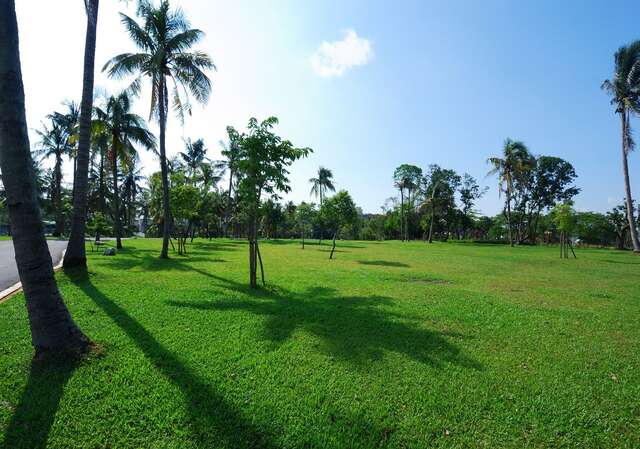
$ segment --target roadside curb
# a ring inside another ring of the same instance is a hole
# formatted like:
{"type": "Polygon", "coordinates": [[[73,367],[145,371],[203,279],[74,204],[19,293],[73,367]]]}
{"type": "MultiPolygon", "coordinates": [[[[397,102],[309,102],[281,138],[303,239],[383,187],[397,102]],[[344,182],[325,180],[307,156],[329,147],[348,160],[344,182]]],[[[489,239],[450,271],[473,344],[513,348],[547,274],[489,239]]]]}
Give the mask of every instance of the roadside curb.
{"type": "MultiPolygon", "coordinates": [[[[1,304],[8,300],[16,294],[22,290],[22,286],[21,281],[15,284],[0,292],[0,304],[1,304]]],[[[60,260],[57,265],[52,268],[54,268],[54,272],[58,271],[62,268],[64,257],[66,253],[66,248],[62,254],[60,260]]]]}

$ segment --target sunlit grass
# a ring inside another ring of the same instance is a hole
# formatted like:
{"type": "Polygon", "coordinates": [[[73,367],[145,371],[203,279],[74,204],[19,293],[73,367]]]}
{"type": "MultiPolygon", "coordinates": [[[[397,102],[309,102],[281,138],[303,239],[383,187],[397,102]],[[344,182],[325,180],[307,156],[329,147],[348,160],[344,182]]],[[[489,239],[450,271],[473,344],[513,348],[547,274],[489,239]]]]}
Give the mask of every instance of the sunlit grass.
{"type": "Polygon", "coordinates": [[[24,301],[20,295],[0,306],[0,423],[6,448],[49,447],[125,448],[414,447],[640,447],[640,282],[640,258],[628,253],[603,250],[579,250],[577,260],[560,260],[557,248],[386,242],[339,242],[335,260],[328,260],[329,246],[308,245],[303,251],[296,241],[263,242],[261,248],[268,286],[256,292],[248,288],[248,250],[244,241],[196,240],[187,257],[159,260],[159,240],[124,241],[126,249],[113,258],[90,254],[90,273],[59,273],[60,286],[75,319],[103,351],[76,366],[30,367],[31,350],[24,301]]]}

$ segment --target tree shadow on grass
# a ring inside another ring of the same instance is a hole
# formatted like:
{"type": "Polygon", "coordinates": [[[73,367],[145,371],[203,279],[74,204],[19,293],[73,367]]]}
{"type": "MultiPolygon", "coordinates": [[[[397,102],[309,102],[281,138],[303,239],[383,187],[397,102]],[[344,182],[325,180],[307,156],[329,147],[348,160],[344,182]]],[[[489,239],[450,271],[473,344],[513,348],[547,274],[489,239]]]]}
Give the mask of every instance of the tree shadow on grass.
{"type": "Polygon", "coordinates": [[[399,262],[382,260],[359,260],[358,263],[364,265],[382,266],[389,267],[407,268],[411,267],[408,264],[399,262]]]}
{"type": "Polygon", "coordinates": [[[4,440],[0,447],[5,449],[38,448],[46,447],[47,439],[55,417],[65,386],[80,362],[73,360],[61,360],[45,364],[34,360],[31,364],[28,380],[14,413],[5,431],[4,440]]]}
{"type": "Polygon", "coordinates": [[[441,367],[446,363],[453,363],[476,370],[483,369],[479,363],[463,354],[450,340],[469,338],[457,333],[427,329],[416,320],[412,321],[405,316],[384,309],[394,301],[383,296],[349,297],[339,296],[334,289],[314,287],[298,295],[278,288],[273,291],[251,291],[244,288],[233,288],[234,281],[224,280],[228,287],[241,290],[253,297],[246,300],[176,301],[168,301],[171,305],[201,310],[230,311],[245,311],[267,317],[262,336],[277,346],[292,338],[295,331],[302,330],[318,337],[320,342],[318,349],[332,357],[348,362],[359,368],[367,368],[370,362],[383,359],[385,351],[404,354],[414,360],[436,367],[441,367]]]}
{"type": "Polygon", "coordinates": [[[160,344],[145,328],[122,308],[94,286],[84,269],[69,273],[72,281],[98,306],[109,316],[143,353],[149,360],[168,380],[179,388],[183,394],[191,421],[191,439],[197,447],[269,448],[275,447],[268,436],[256,428],[249,422],[209,385],[203,381],[173,353],[160,344]]]}

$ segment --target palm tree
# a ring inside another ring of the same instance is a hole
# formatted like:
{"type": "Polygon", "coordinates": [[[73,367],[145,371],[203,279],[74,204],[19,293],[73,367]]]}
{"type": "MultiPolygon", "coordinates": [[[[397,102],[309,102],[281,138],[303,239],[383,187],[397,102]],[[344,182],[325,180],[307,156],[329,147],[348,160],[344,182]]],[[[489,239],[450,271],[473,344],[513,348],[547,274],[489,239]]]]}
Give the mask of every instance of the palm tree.
{"type": "Polygon", "coordinates": [[[405,240],[404,233],[404,192],[407,186],[407,180],[404,178],[399,178],[394,182],[394,186],[399,189],[401,201],[400,204],[400,232],[401,240],[403,241],[405,240]]]}
{"type": "Polygon", "coordinates": [[[503,157],[492,157],[488,159],[488,163],[493,167],[486,176],[498,175],[499,183],[499,192],[505,192],[505,203],[508,232],[508,237],[511,247],[514,243],[512,236],[511,215],[511,205],[513,194],[514,182],[519,173],[528,168],[527,164],[530,159],[530,154],[528,149],[524,143],[520,141],[514,141],[508,138],[504,141],[503,150],[503,157]]]}
{"type": "Polygon", "coordinates": [[[199,103],[206,104],[211,90],[211,83],[204,71],[216,68],[208,55],[200,51],[189,52],[190,48],[202,38],[203,32],[197,29],[192,29],[181,9],[170,10],[169,0],[162,0],[157,8],[148,0],[139,0],[137,14],[142,20],[142,26],[127,15],[121,14],[121,20],[132,40],[141,51],[140,53],[124,53],[113,58],[102,68],[111,77],[119,78],[130,75],[137,75],[130,87],[131,92],[139,93],[143,78],[149,78],[151,82],[151,96],[150,115],[158,119],[160,131],[160,159],[163,194],[164,225],[161,258],[168,258],[168,250],[171,227],[171,214],[169,202],[169,184],[165,140],[169,99],[168,82],[172,82],[172,106],[180,119],[184,120],[184,114],[190,112],[188,93],[192,94],[199,103]]]}
{"type": "Polygon", "coordinates": [[[62,171],[63,157],[71,155],[72,147],[69,142],[69,129],[65,127],[65,122],[60,120],[61,114],[55,113],[49,115],[50,127],[43,123],[42,129],[36,131],[41,140],[35,154],[43,159],[54,158],[52,196],[52,201],[55,213],[55,227],[54,236],[60,236],[64,234],[64,218],[62,200],[62,179],[63,175],[62,171]]]}
{"type": "Polygon", "coordinates": [[[633,205],[628,166],[628,154],[635,148],[630,125],[630,115],[640,113],[640,41],[636,41],[627,46],[622,46],[615,54],[615,65],[613,79],[603,81],[602,88],[612,97],[611,102],[616,108],[615,112],[621,116],[621,131],[623,174],[625,187],[626,211],[634,252],[640,252],[640,244],[633,212],[633,205]]]}
{"type": "MultiPolygon", "coordinates": [[[[335,192],[335,187],[333,183],[333,175],[331,170],[320,166],[316,177],[308,179],[312,186],[310,193],[319,199],[320,207],[321,209],[326,196],[326,192],[329,191],[335,192]]],[[[320,236],[319,243],[322,244],[323,232],[322,225],[320,228],[320,236]]]]}
{"type": "Polygon", "coordinates": [[[91,343],[74,322],[57,287],[50,255],[44,233],[28,137],[18,40],[18,31],[14,0],[0,0],[0,85],[3,93],[0,97],[0,169],[3,174],[3,182],[7,197],[12,205],[9,209],[15,258],[26,301],[33,345],[38,358],[48,354],[55,354],[84,351],[91,343]]]}
{"type": "Polygon", "coordinates": [[[322,206],[327,191],[335,192],[335,187],[333,183],[333,175],[331,170],[323,167],[319,167],[317,177],[311,178],[310,177],[309,181],[312,185],[311,194],[319,198],[320,206],[322,206]]]}
{"type": "Polygon", "coordinates": [[[88,173],[90,153],[91,138],[90,134],[93,103],[94,73],[99,0],[84,0],[85,9],[87,20],[84,55],[82,96],[81,100],[79,122],[79,134],[77,152],[74,169],[73,212],[71,224],[71,233],[63,264],[65,268],[73,266],[81,266],[86,267],[85,241],[87,207],[88,201],[88,173]]]}
{"type": "Polygon", "coordinates": [[[229,183],[227,193],[227,199],[224,213],[223,228],[223,235],[228,238],[228,225],[230,218],[232,204],[231,200],[234,182],[234,178],[237,172],[237,167],[240,149],[240,136],[236,130],[232,127],[227,127],[228,143],[221,141],[219,142],[222,148],[222,155],[227,159],[222,161],[217,161],[216,167],[222,174],[227,170],[229,173],[229,183]]]}
{"type": "Polygon", "coordinates": [[[142,189],[141,183],[145,178],[141,173],[141,169],[139,166],[139,160],[136,156],[130,162],[126,168],[127,170],[124,174],[122,182],[122,197],[124,205],[123,209],[124,213],[126,227],[129,228],[134,224],[137,201],[136,201],[142,189]]]}
{"type": "Polygon", "coordinates": [[[147,149],[155,149],[155,138],[147,129],[143,118],[130,111],[130,99],[128,93],[124,92],[117,96],[109,98],[105,110],[96,107],[96,124],[111,135],[108,157],[112,172],[114,231],[118,249],[122,248],[121,237],[121,214],[118,187],[118,161],[126,166],[130,166],[137,156],[134,144],[140,145],[147,149]]]}
{"type": "Polygon", "coordinates": [[[191,139],[185,139],[185,151],[180,153],[180,155],[186,165],[189,176],[194,183],[195,183],[198,172],[204,162],[208,161],[207,156],[206,158],[207,149],[204,143],[203,139],[198,139],[192,142],[191,139]]]}

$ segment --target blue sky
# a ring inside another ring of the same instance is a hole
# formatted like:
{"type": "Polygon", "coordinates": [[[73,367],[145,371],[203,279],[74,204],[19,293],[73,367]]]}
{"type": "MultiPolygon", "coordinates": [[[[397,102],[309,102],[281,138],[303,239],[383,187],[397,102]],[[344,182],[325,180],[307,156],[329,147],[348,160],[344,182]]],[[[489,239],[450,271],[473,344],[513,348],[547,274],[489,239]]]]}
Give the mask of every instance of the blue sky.
{"type": "MultiPolygon", "coordinates": [[[[612,73],[613,54],[619,46],[640,37],[638,2],[568,1],[427,1],[405,2],[371,1],[290,1],[214,3],[209,0],[178,1],[195,26],[208,34],[200,47],[210,53],[219,68],[212,76],[214,91],[208,106],[195,108],[193,116],[183,127],[174,120],[169,125],[169,152],[181,151],[183,137],[205,138],[212,158],[220,157],[218,143],[229,124],[242,128],[249,117],[279,116],[281,134],[298,145],[312,147],[315,154],[293,166],[291,200],[309,200],[308,180],[320,164],[333,170],[338,188],[348,189],[365,212],[378,212],[385,199],[395,194],[391,177],[395,166],[409,162],[425,168],[432,163],[474,175],[491,188],[478,206],[483,213],[493,214],[502,209],[494,178],[485,178],[487,157],[498,153],[505,137],[523,140],[534,153],[560,156],[575,164],[582,192],[575,203],[579,209],[606,211],[623,197],[618,120],[599,84],[612,73]],[[324,42],[324,57],[334,58],[334,67],[312,62],[324,42]]],[[[46,113],[58,107],[61,100],[80,97],[84,24],[81,1],[60,8],[58,2],[34,2],[17,2],[29,125],[35,129],[46,113]]],[[[133,49],[122,31],[116,11],[134,9],[114,0],[101,3],[97,58],[98,71],[110,56],[133,49]]],[[[640,196],[640,154],[631,154],[630,166],[634,193],[640,196]]],[[[96,85],[113,92],[124,86],[97,74],[96,85]]],[[[158,163],[152,154],[141,156],[146,174],[155,171],[158,163]]],[[[148,115],[148,97],[143,96],[136,105],[140,115],[148,115]]]]}

